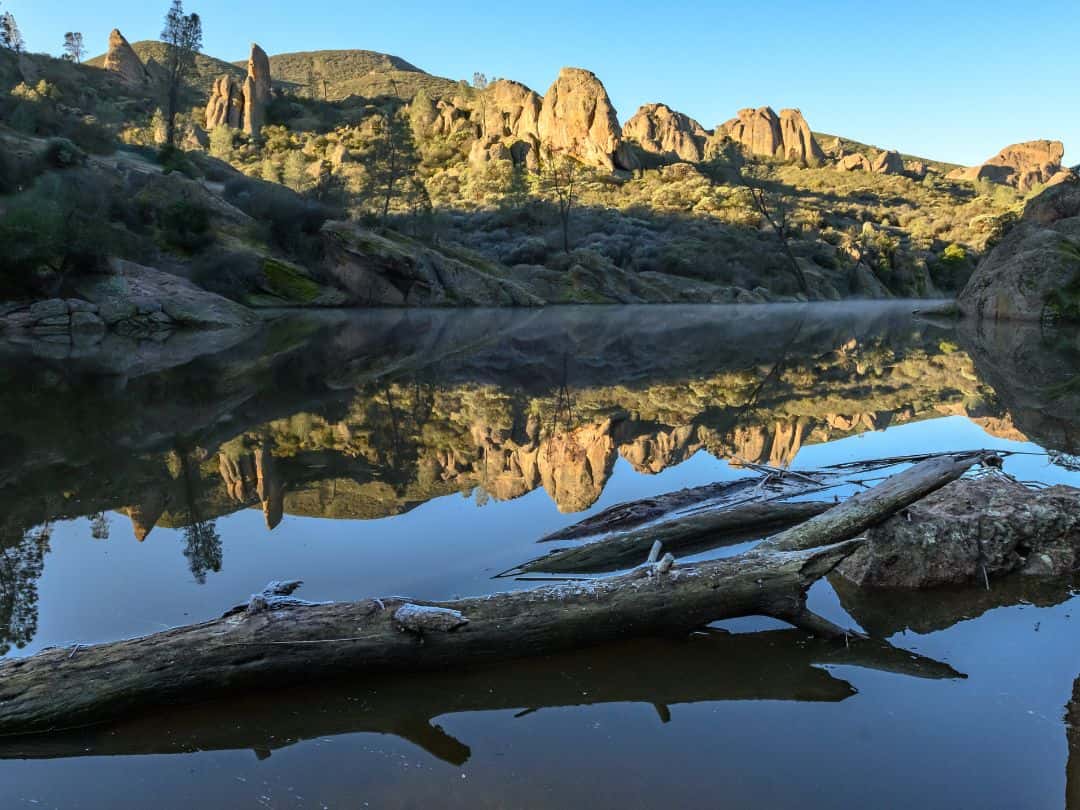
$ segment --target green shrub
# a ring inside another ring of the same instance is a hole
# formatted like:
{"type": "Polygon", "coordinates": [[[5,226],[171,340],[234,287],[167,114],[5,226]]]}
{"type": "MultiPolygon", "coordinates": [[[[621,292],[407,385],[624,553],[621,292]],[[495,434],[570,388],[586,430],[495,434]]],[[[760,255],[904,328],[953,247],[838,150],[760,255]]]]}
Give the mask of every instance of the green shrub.
{"type": "Polygon", "coordinates": [[[86,155],[82,150],[68,139],[59,137],[51,139],[47,144],[44,154],[44,160],[46,164],[54,168],[61,169],[72,168],[86,162],[86,155]]]}
{"type": "Polygon", "coordinates": [[[182,150],[170,145],[166,145],[159,150],[157,157],[157,161],[163,168],[165,174],[177,172],[193,179],[198,179],[200,175],[197,168],[182,150]]]}
{"type": "Polygon", "coordinates": [[[161,214],[160,223],[164,240],[168,245],[191,254],[204,247],[212,241],[209,211],[204,206],[188,201],[179,201],[166,208],[161,214]]]}

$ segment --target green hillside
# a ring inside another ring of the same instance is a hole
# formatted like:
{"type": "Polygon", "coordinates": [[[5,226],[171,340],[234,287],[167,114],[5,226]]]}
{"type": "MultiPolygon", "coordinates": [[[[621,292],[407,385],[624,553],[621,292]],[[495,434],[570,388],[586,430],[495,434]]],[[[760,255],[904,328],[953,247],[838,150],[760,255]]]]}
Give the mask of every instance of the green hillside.
{"type": "Polygon", "coordinates": [[[309,95],[333,101],[356,95],[370,98],[382,95],[397,95],[409,99],[422,88],[435,97],[451,91],[458,85],[455,81],[430,75],[399,57],[366,50],[323,50],[274,55],[270,57],[271,73],[273,80],[302,95],[309,95]]]}

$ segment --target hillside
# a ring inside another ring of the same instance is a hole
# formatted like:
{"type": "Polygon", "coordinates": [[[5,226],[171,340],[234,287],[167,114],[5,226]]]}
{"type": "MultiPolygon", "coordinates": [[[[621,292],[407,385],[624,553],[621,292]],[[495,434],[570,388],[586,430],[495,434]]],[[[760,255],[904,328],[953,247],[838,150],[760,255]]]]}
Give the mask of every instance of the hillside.
{"type": "MultiPolygon", "coordinates": [[[[440,95],[456,87],[456,82],[429,74],[397,56],[363,50],[323,50],[321,51],[289,53],[270,56],[271,73],[276,83],[289,91],[332,101],[341,100],[353,95],[370,98],[382,95],[396,95],[409,99],[422,88],[432,95],[440,95]]],[[[237,62],[236,65],[246,67],[246,62],[237,62]]]]}
{"type": "MultiPolygon", "coordinates": [[[[243,68],[205,54],[196,54],[196,68],[189,81],[192,88],[205,95],[209,95],[213,82],[222,74],[231,74],[241,79],[246,75],[246,62],[243,68]]],[[[133,49],[143,62],[153,72],[152,62],[161,65],[165,63],[165,44],[155,40],[143,40],[132,44],[133,49]]],[[[83,63],[93,67],[102,67],[106,56],[103,54],[87,60],[83,63]]]]}
{"type": "MultiPolygon", "coordinates": [[[[815,132],[814,137],[824,146],[831,145],[835,140],[839,139],[841,145],[846,153],[853,153],[862,154],[870,158],[886,150],[880,147],[867,144],[837,135],[819,132],[815,132]]],[[[901,152],[901,158],[905,161],[920,161],[930,169],[944,175],[953,170],[962,167],[958,164],[944,162],[924,157],[906,154],[901,152]]]]}

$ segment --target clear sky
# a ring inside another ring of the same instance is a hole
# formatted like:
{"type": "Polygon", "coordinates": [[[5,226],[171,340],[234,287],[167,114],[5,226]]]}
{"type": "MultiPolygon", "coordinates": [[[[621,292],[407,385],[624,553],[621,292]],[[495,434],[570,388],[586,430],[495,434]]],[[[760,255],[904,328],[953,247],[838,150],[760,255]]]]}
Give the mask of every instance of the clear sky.
{"type": "MultiPolygon", "coordinates": [[[[944,0],[869,4],[852,0],[685,1],[589,0],[486,4],[424,0],[306,0],[186,0],[186,9],[204,17],[204,51],[229,61],[246,58],[249,43],[256,40],[269,53],[337,48],[360,48],[396,54],[430,73],[460,79],[477,72],[517,79],[543,93],[563,64],[588,68],[602,78],[623,122],[643,103],[662,101],[712,127],[746,106],[800,107],[814,129],[932,158],[967,164],[983,161],[1009,143],[1038,138],[1062,139],[1074,162],[1080,155],[1080,5],[1074,0],[1027,2],[944,0]]],[[[168,0],[2,0],[0,7],[13,11],[31,50],[57,53],[65,30],[82,30],[91,54],[103,53],[110,28],[118,26],[130,41],[158,37],[168,0]]]]}

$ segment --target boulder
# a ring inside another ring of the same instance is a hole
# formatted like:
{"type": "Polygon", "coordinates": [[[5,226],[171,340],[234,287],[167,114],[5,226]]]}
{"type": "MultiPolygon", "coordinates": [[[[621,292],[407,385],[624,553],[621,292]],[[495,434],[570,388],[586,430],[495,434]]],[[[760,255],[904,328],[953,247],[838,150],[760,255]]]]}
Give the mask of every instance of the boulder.
{"type": "Polygon", "coordinates": [[[613,106],[602,83],[592,72],[578,68],[564,67],[543,98],[538,124],[539,139],[546,148],[565,154],[590,166],[607,171],[637,169],[638,165],[630,151],[622,148],[622,132],[613,106]]]}
{"type": "Polygon", "coordinates": [[[871,171],[876,174],[899,175],[904,173],[904,163],[900,154],[897,151],[891,150],[879,152],[871,163],[871,171]]]}
{"type": "Polygon", "coordinates": [[[1070,574],[1076,570],[1080,549],[1080,490],[1062,485],[1035,491],[1004,477],[988,476],[976,479],[963,479],[949,484],[866,533],[866,542],[838,566],[838,573],[861,588],[920,588],[976,582],[1014,572],[1043,576],[1070,574]]]}
{"type": "Polygon", "coordinates": [[[75,288],[82,298],[98,306],[98,316],[109,328],[122,333],[135,335],[178,328],[219,329],[248,327],[258,322],[254,313],[239,304],[201,288],[184,278],[156,269],[119,259],[112,259],[109,273],[84,276],[76,281],[75,288]]]}
{"type": "Polygon", "coordinates": [[[856,153],[842,157],[837,165],[841,169],[847,171],[872,171],[872,166],[871,161],[864,155],[856,153]]]}
{"type": "Polygon", "coordinates": [[[750,154],[776,158],[811,165],[820,163],[825,156],[800,111],[796,109],[784,109],[779,116],[771,107],[747,108],[740,110],[736,117],[717,127],[714,139],[729,138],[739,144],[750,154]]]}
{"type": "Polygon", "coordinates": [[[991,320],[1039,320],[1061,317],[1073,320],[1080,318],[1080,183],[1074,179],[1049,188],[1028,203],[1020,222],[981,260],[958,299],[958,305],[964,314],[991,320]]]}
{"type": "Polygon", "coordinates": [[[468,159],[471,166],[475,167],[482,166],[490,162],[504,160],[509,161],[513,159],[510,149],[498,140],[475,140],[471,146],[468,159]]]}
{"type": "Polygon", "coordinates": [[[666,160],[677,161],[698,162],[704,159],[705,147],[709,134],[697,121],[662,104],[647,104],[642,106],[623,128],[623,136],[636,142],[641,149],[648,153],[660,156],[666,160]]]}
{"type": "Polygon", "coordinates": [[[1062,141],[1036,140],[1010,145],[984,163],[964,169],[957,169],[947,175],[949,179],[974,182],[981,180],[1012,186],[1023,192],[1031,191],[1036,185],[1061,182],[1067,178],[1057,176],[1064,172],[1067,176],[1073,173],[1063,169],[1061,161],[1065,153],[1062,141]]]}
{"type": "Polygon", "coordinates": [[[113,29],[110,34],[108,44],[108,50],[104,60],[103,66],[105,70],[115,74],[126,83],[132,86],[143,86],[149,82],[149,75],[143,63],[129,43],[118,29],[113,29]]]}
{"type": "Polygon", "coordinates": [[[928,172],[928,168],[924,161],[915,160],[904,162],[904,169],[905,173],[914,179],[919,180],[924,179],[928,172]]]}

